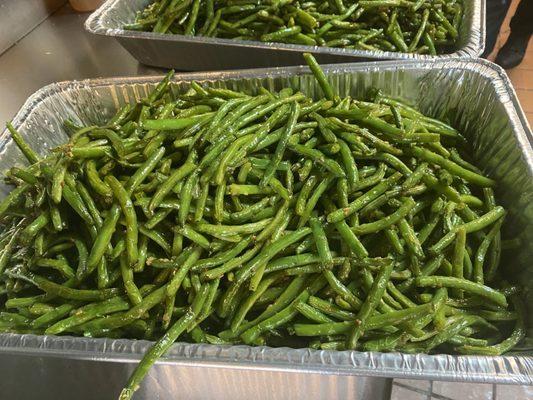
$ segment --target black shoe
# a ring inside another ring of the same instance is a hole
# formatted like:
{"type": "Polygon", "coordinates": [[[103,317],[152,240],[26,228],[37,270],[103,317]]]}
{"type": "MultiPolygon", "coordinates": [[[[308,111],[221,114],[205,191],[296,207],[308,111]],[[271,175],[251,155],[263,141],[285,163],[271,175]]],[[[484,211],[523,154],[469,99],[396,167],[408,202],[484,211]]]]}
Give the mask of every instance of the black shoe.
{"type": "Polygon", "coordinates": [[[499,65],[505,69],[510,69],[515,67],[521,63],[524,57],[528,44],[530,36],[529,34],[515,33],[514,35],[511,31],[511,34],[508,39],[504,45],[499,51],[495,61],[495,63],[499,65]]]}

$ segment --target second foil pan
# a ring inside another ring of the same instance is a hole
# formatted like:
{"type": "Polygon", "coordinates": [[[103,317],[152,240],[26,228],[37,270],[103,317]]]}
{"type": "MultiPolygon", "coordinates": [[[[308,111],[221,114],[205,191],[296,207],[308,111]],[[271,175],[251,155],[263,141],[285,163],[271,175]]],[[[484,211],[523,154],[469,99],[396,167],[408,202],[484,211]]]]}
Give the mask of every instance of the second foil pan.
{"type": "Polygon", "coordinates": [[[109,0],[86,20],[85,29],[92,33],[116,38],[139,62],[148,65],[187,71],[218,70],[297,65],[303,64],[302,53],[307,52],[313,53],[321,64],[331,63],[397,59],[402,60],[419,60],[461,58],[475,58],[483,52],[485,44],[485,0],[464,0],[464,15],[460,26],[457,47],[452,53],[433,56],[394,52],[374,51],[297,45],[280,43],[269,43],[207,37],[200,37],[124,30],[123,25],[134,22],[137,13],[151,3],[151,0],[109,0]]]}

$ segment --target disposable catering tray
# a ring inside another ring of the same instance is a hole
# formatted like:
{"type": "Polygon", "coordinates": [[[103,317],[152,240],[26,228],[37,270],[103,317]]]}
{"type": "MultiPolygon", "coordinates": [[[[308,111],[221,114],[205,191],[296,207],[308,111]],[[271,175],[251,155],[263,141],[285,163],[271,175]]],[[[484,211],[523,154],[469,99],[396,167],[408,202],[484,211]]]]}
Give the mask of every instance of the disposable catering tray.
{"type": "MultiPolygon", "coordinates": [[[[176,343],[162,360],[157,363],[141,386],[137,399],[213,399],[373,399],[388,399],[391,378],[397,377],[454,381],[533,384],[533,352],[517,352],[498,357],[387,353],[237,346],[225,346],[176,343]]],[[[509,280],[529,284],[529,291],[524,292],[525,302],[531,307],[533,220],[533,165],[532,134],[509,81],[502,69],[486,61],[453,60],[392,62],[329,65],[324,68],[331,83],[340,95],[363,96],[370,87],[376,87],[393,96],[404,98],[431,116],[447,120],[469,138],[477,164],[498,181],[497,196],[509,212],[507,230],[521,232],[522,245],[511,258],[504,259],[501,266],[509,280]]],[[[0,399],[33,399],[38,392],[41,399],[62,399],[74,396],[78,399],[100,399],[115,398],[134,366],[149,346],[150,342],[133,340],[1,334],[0,342],[0,399]]],[[[13,122],[33,148],[43,152],[66,141],[67,137],[63,130],[63,121],[67,118],[86,124],[105,121],[119,105],[140,99],[162,77],[137,77],[56,83],[45,87],[29,98],[13,122]]],[[[307,67],[281,68],[177,75],[175,90],[185,90],[192,79],[216,86],[254,92],[260,85],[272,89],[290,86],[318,98],[321,93],[307,67]]],[[[24,159],[5,131],[0,137],[0,169],[4,170],[24,159]]],[[[6,194],[7,186],[0,186],[0,198],[6,194]]]]}
{"type": "Polygon", "coordinates": [[[485,44],[485,0],[464,0],[464,15],[460,26],[457,44],[452,53],[435,56],[401,53],[321,47],[215,38],[199,37],[123,30],[123,25],[134,22],[137,11],[144,9],[152,0],[108,0],[86,20],[85,28],[91,33],[114,37],[141,63],[149,65],[187,71],[236,69],[296,65],[303,64],[301,53],[312,52],[320,63],[326,63],[397,59],[414,59],[418,60],[459,58],[475,58],[483,52],[485,44]]]}

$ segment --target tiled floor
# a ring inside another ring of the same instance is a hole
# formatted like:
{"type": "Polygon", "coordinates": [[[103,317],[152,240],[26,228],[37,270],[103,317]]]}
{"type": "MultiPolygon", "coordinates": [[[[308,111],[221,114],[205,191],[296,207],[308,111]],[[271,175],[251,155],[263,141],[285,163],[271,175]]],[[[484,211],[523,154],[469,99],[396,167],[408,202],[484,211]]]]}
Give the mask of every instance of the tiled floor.
{"type": "Polygon", "coordinates": [[[394,380],[391,400],[528,400],[533,399],[533,386],[501,385],[448,382],[407,380],[403,379],[394,380]]]}
{"type": "MultiPolygon", "coordinates": [[[[520,65],[507,71],[515,89],[520,102],[531,127],[533,124],[533,40],[530,40],[526,55],[524,59],[520,65]]],[[[496,56],[498,50],[505,42],[509,34],[509,23],[511,18],[515,11],[518,2],[514,0],[511,6],[508,14],[503,24],[494,50],[488,58],[493,61],[496,56]]],[[[531,0],[522,0],[525,1],[533,1],[531,0]]]]}
{"type": "MultiPolygon", "coordinates": [[[[533,400],[533,386],[505,385],[481,384],[445,382],[416,380],[394,379],[391,400],[533,400]]],[[[530,40],[525,58],[521,64],[515,68],[507,71],[515,89],[530,125],[533,126],[533,40],[530,40]]],[[[517,0],[510,7],[509,13],[504,22],[494,50],[489,58],[492,62],[495,58],[498,50],[505,42],[509,34],[509,22],[516,9],[517,0]]]]}

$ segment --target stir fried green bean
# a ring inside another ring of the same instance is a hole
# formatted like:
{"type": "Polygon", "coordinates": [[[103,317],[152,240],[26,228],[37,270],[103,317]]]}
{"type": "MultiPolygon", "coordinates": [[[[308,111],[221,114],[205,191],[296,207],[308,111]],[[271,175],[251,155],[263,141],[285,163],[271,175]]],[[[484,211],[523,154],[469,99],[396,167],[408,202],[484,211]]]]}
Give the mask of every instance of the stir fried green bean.
{"type": "MultiPolygon", "coordinates": [[[[495,202],[491,188],[497,183],[462,159],[467,158],[464,138],[448,124],[429,118],[413,108],[374,90],[368,100],[340,99],[313,57],[305,56],[327,100],[315,100],[293,89],[241,93],[196,82],[180,93],[170,84],[171,74],[148,96],[137,104],[121,108],[106,126],[74,128],[69,142],[40,158],[24,141],[24,136],[9,126],[16,142],[31,165],[9,170],[5,181],[15,187],[0,204],[0,271],[3,290],[0,299],[0,330],[8,332],[125,337],[157,341],[134,372],[120,398],[129,400],[150,367],[176,339],[219,343],[389,351],[497,354],[511,350],[523,337],[525,319],[518,286],[506,286],[494,255],[502,253],[500,231],[507,212],[495,202]]],[[[310,16],[299,12],[298,21],[321,28],[310,16]]],[[[330,30],[353,22],[330,20],[330,30]]],[[[205,17],[198,11],[197,22],[205,17]]]]}
{"type": "Polygon", "coordinates": [[[214,37],[267,42],[279,42],[311,46],[323,46],[375,51],[387,51],[435,55],[448,52],[454,48],[458,39],[458,32],[463,14],[463,4],[461,0],[353,0],[348,2],[338,1],[270,1],[241,3],[208,0],[180,1],[156,0],[138,14],[135,23],[126,25],[124,29],[162,33],[214,37]]]}

